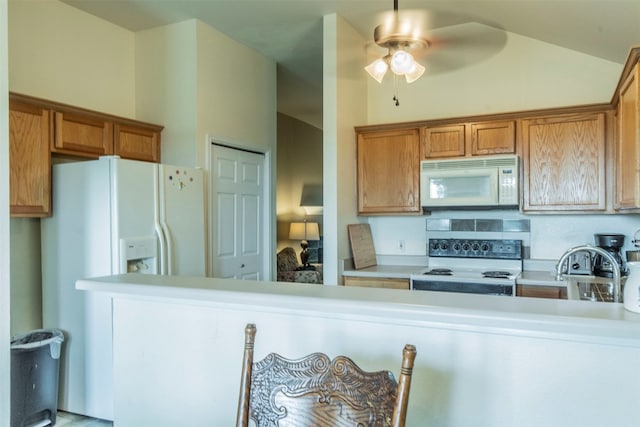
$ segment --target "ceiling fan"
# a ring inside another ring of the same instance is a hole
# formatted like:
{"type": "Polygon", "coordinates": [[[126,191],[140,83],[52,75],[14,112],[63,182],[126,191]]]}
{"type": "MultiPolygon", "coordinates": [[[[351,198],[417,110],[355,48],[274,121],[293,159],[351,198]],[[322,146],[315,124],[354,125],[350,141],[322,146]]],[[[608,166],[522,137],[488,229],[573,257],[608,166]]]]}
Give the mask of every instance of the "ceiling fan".
{"type": "Polygon", "coordinates": [[[376,55],[364,69],[380,84],[390,69],[393,75],[395,91],[393,101],[398,106],[397,86],[399,78],[404,77],[407,83],[413,83],[425,73],[425,65],[429,66],[429,75],[447,73],[482,62],[502,49],[506,42],[506,34],[504,30],[492,23],[477,22],[473,17],[458,13],[452,13],[441,10],[415,9],[398,11],[398,0],[394,0],[393,12],[382,17],[383,23],[374,28],[374,49],[367,51],[376,55]]]}
{"type": "Polygon", "coordinates": [[[410,51],[429,47],[429,41],[422,36],[419,28],[414,28],[409,22],[400,20],[398,13],[398,0],[394,0],[394,9],[393,18],[386,23],[377,26],[374,31],[374,40],[375,44],[387,50],[387,54],[367,65],[364,69],[380,84],[389,69],[397,76],[404,76],[408,84],[413,82],[422,76],[425,70],[424,66],[417,62],[410,51]]]}

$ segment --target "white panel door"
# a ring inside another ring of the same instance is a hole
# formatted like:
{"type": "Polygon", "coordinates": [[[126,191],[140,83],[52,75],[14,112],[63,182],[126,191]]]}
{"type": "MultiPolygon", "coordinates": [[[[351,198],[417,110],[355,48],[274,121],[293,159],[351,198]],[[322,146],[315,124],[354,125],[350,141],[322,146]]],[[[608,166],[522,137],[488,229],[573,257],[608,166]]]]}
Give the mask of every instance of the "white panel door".
{"type": "Polygon", "coordinates": [[[264,232],[262,224],[264,224],[264,155],[212,144],[211,149],[211,193],[209,214],[211,218],[211,275],[215,277],[234,278],[252,280],[265,280],[263,245],[264,232]]]}

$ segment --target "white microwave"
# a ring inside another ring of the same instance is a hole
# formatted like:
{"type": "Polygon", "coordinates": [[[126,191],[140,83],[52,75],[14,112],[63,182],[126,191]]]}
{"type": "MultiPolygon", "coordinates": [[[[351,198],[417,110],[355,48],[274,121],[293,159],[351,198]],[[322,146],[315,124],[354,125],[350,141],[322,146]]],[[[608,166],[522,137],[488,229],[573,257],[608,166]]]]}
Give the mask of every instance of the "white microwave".
{"type": "Polygon", "coordinates": [[[510,208],[517,207],[519,203],[519,174],[518,155],[504,155],[502,156],[488,156],[441,160],[421,160],[420,189],[422,206],[425,210],[449,208],[482,208],[499,207],[510,208]]]}

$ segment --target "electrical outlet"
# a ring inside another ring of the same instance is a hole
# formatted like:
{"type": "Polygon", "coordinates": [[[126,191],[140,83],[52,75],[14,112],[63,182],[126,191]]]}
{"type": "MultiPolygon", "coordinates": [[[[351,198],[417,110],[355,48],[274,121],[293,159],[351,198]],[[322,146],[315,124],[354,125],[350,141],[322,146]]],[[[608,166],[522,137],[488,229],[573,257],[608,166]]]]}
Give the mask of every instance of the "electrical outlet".
{"type": "Polygon", "coordinates": [[[405,241],[403,240],[399,240],[398,243],[398,248],[400,252],[405,252],[405,241]]]}

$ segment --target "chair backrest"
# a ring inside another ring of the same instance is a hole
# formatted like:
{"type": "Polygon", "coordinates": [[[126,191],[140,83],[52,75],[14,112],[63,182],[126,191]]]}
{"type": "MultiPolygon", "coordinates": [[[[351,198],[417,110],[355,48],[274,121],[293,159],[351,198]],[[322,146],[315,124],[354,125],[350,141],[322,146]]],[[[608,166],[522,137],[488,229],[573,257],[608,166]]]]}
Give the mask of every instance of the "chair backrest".
{"type": "Polygon", "coordinates": [[[294,271],[299,266],[296,253],[294,249],[290,247],[284,247],[281,251],[277,253],[277,271],[294,271]]]}
{"type": "Polygon", "coordinates": [[[400,377],[398,383],[390,371],[382,371],[370,373],[362,371],[349,357],[339,356],[332,360],[323,353],[314,353],[298,360],[286,359],[275,353],[268,354],[262,361],[252,362],[256,329],[254,324],[248,324],[245,329],[245,342],[236,427],[247,427],[251,417],[258,427],[312,426],[317,427],[404,427],[412,372],[416,351],[413,345],[404,346],[400,377]]]}

